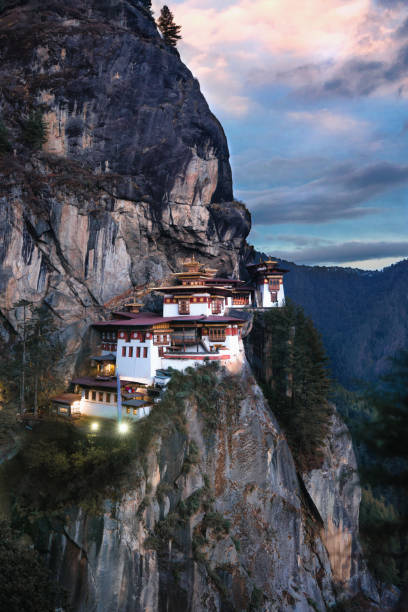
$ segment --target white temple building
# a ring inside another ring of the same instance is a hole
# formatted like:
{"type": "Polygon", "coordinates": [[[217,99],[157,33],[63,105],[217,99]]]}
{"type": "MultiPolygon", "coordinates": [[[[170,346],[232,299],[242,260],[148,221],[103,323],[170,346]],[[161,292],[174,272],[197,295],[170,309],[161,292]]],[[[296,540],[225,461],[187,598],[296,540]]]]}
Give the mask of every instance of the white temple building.
{"type": "Polygon", "coordinates": [[[95,322],[92,327],[98,332],[100,352],[90,359],[97,371],[94,376],[74,378],[72,384],[75,392],[58,396],[53,401],[55,413],[70,416],[86,415],[94,417],[139,419],[148,414],[158,394],[158,388],[164,386],[171,379],[171,372],[202,364],[205,360],[216,361],[229,368],[237,370],[244,360],[244,349],[242,339],[242,331],[245,320],[229,314],[230,309],[281,307],[284,303],[283,274],[287,271],[278,269],[276,261],[261,262],[247,267],[253,279],[250,285],[241,280],[215,277],[215,270],[206,268],[193,258],[184,262],[182,272],[173,274],[172,282],[166,286],[155,287],[151,290],[163,294],[163,313],[139,312],[140,304],[134,303],[128,305],[129,310],[113,313],[113,319],[95,322]]]}

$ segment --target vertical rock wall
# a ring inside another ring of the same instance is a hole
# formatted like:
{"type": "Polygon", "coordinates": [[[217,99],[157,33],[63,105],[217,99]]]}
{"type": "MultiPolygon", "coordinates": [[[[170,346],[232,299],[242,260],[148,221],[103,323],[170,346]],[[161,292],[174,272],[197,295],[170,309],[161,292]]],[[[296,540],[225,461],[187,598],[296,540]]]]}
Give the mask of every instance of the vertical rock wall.
{"type": "Polygon", "coordinates": [[[233,201],[229,153],[223,129],[209,109],[196,80],[181,61],[177,51],[163,42],[153,21],[137,0],[51,0],[43,1],[5,2],[6,9],[0,15],[0,116],[8,134],[11,151],[0,153],[0,311],[6,333],[16,329],[18,314],[14,308],[21,298],[33,303],[46,302],[60,318],[60,323],[71,335],[71,349],[75,351],[73,332],[80,338],[90,320],[101,315],[100,306],[135,285],[155,283],[177,267],[181,259],[193,253],[225,272],[238,271],[240,257],[251,222],[247,210],[233,201]],[[25,138],[27,121],[37,111],[47,124],[47,138],[41,149],[31,147],[25,138]]]}
{"type": "Polygon", "coordinates": [[[209,435],[198,405],[190,404],[186,407],[186,432],[175,431],[158,439],[151,449],[143,473],[134,473],[133,478],[140,478],[140,484],[132,488],[115,507],[107,507],[104,517],[91,519],[78,512],[60,535],[54,535],[49,542],[50,561],[59,578],[70,590],[75,611],[192,610],[196,612],[211,610],[269,610],[324,611],[335,603],[338,586],[342,594],[363,592],[374,602],[377,596],[366,570],[356,565],[357,536],[355,519],[358,508],[359,489],[354,474],[355,461],[350,446],[331,445],[327,460],[330,474],[312,474],[306,483],[326,525],[322,533],[320,522],[315,520],[299,484],[292,457],[287,444],[250,373],[246,371],[241,381],[244,394],[232,410],[223,410],[216,431],[209,435]],[[326,526],[343,521],[341,564],[337,562],[326,526]],[[184,466],[193,442],[199,457],[186,471],[184,466]],[[354,496],[346,497],[346,491],[354,489],[354,496]],[[334,469],[342,465],[343,476],[334,469]],[[229,530],[225,528],[224,521],[229,521],[229,530]]]}

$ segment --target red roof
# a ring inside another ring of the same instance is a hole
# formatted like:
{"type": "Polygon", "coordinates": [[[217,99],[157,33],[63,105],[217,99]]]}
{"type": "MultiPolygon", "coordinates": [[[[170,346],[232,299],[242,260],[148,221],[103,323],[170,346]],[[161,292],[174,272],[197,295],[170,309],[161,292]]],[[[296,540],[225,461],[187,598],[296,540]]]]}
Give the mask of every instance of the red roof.
{"type": "MultiPolygon", "coordinates": [[[[76,384],[81,386],[88,387],[103,388],[116,389],[117,385],[117,381],[115,377],[108,380],[104,380],[96,378],[88,377],[80,377],[72,379],[71,383],[76,384]]],[[[121,385],[135,385],[135,382],[128,381],[120,379],[121,385]]]]}
{"type": "Polygon", "coordinates": [[[69,393],[65,393],[57,396],[52,397],[51,400],[55,402],[64,404],[69,405],[73,404],[75,401],[79,401],[81,399],[81,395],[79,394],[69,393]]]}
{"type": "Polygon", "coordinates": [[[229,316],[219,316],[215,315],[209,316],[202,315],[196,316],[190,315],[170,317],[162,317],[153,313],[139,313],[134,318],[127,320],[118,320],[102,321],[94,323],[93,326],[102,327],[108,326],[123,327],[151,326],[158,323],[183,322],[183,321],[188,322],[228,322],[241,321],[241,319],[229,316]]]}
{"type": "Polygon", "coordinates": [[[207,323],[214,322],[212,323],[221,322],[243,322],[243,320],[236,317],[228,316],[224,316],[212,315],[205,318],[203,322],[209,322],[207,323]]]}
{"type": "Polygon", "coordinates": [[[223,282],[227,284],[235,284],[244,283],[244,281],[239,279],[234,279],[218,277],[214,277],[209,279],[208,280],[207,278],[205,282],[209,284],[213,282],[223,282]]]}
{"type": "Polygon", "coordinates": [[[169,318],[165,318],[161,316],[154,313],[148,312],[143,312],[141,313],[133,313],[134,316],[128,319],[116,319],[105,321],[100,321],[92,324],[95,326],[118,326],[122,327],[141,326],[150,326],[159,323],[167,322],[173,319],[169,318]]]}
{"type": "Polygon", "coordinates": [[[138,316],[140,313],[131,312],[127,311],[115,311],[117,312],[113,312],[113,315],[117,317],[128,319],[131,319],[138,316]]]}

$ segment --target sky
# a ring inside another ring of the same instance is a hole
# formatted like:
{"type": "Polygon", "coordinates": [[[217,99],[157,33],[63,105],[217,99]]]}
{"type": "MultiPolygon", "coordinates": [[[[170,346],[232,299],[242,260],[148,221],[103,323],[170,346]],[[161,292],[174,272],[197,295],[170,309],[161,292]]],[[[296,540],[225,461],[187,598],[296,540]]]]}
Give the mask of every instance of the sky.
{"type": "MultiPolygon", "coordinates": [[[[245,202],[252,215],[252,229],[248,239],[258,250],[300,264],[353,266],[368,269],[378,269],[408,256],[408,0],[177,0],[168,3],[182,29],[183,38],[178,47],[183,60],[198,79],[211,109],[223,125],[230,148],[235,197],[245,202]]],[[[162,3],[153,1],[156,18],[162,3]]]]}

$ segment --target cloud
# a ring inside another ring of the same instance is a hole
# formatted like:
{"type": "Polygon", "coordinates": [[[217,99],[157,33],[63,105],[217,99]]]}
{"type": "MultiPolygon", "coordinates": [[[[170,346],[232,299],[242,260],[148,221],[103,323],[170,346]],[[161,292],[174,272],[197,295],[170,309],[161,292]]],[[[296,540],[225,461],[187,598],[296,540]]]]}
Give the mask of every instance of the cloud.
{"type": "Polygon", "coordinates": [[[362,120],[358,120],[348,115],[333,112],[327,109],[321,109],[316,111],[288,111],[286,115],[288,119],[293,121],[310,124],[317,129],[323,130],[334,133],[344,133],[348,132],[355,136],[357,132],[366,131],[369,126],[369,122],[362,120]]]}
{"type": "Polygon", "coordinates": [[[378,241],[368,242],[353,241],[336,244],[332,244],[325,246],[315,246],[289,251],[278,251],[279,258],[289,261],[293,261],[300,264],[337,264],[352,262],[361,262],[391,257],[396,258],[403,258],[408,256],[408,241],[389,242],[385,241],[378,241]]]}
{"type": "Polygon", "coordinates": [[[408,165],[401,165],[384,162],[375,162],[360,169],[347,164],[338,165],[329,172],[322,178],[294,187],[278,187],[260,191],[250,190],[239,192],[239,197],[247,202],[252,214],[254,225],[280,223],[321,223],[333,221],[340,219],[354,219],[379,212],[380,208],[364,204],[369,200],[396,186],[408,181],[408,165]]]}
{"type": "MultiPolygon", "coordinates": [[[[296,89],[296,97],[313,98],[348,97],[371,94],[380,88],[389,87],[404,90],[406,78],[404,73],[405,57],[402,47],[407,26],[408,8],[406,3],[366,0],[311,0],[307,2],[296,0],[237,0],[219,3],[214,0],[183,0],[176,3],[175,18],[182,26],[183,39],[179,46],[183,58],[200,81],[207,96],[218,112],[223,111],[237,117],[242,117],[254,110],[256,94],[254,90],[259,87],[275,87],[280,82],[296,89]]],[[[160,11],[161,4],[154,0],[156,14],[160,11]]]]}
{"type": "Polygon", "coordinates": [[[329,240],[318,237],[309,236],[301,235],[267,235],[263,237],[263,240],[268,241],[276,241],[280,242],[291,243],[298,246],[305,246],[314,245],[312,246],[330,244],[329,240]]]}

